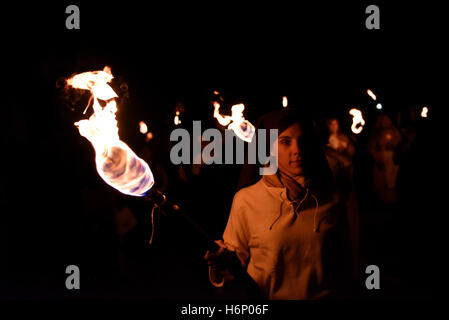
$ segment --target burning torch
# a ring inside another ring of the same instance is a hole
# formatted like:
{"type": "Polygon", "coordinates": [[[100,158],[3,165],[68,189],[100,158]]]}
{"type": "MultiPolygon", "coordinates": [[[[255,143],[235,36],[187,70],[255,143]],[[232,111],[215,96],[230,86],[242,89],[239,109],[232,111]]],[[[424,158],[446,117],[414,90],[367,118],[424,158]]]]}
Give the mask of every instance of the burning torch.
{"type": "Polygon", "coordinates": [[[365,120],[363,119],[362,112],[359,110],[355,108],[352,108],[349,112],[349,114],[353,116],[353,123],[351,127],[352,132],[356,134],[358,134],[362,131],[365,124],[365,120]]]}
{"type": "Polygon", "coordinates": [[[237,137],[241,138],[240,139],[249,143],[251,142],[255,132],[255,127],[249,121],[244,118],[243,113],[245,108],[244,104],[233,105],[231,109],[232,114],[231,116],[227,115],[224,116],[219,113],[220,104],[216,101],[213,103],[214,107],[214,111],[213,115],[222,126],[228,126],[228,130],[233,130],[237,137]]]}
{"type": "MultiPolygon", "coordinates": [[[[67,80],[67,84],[73,88],[91,91],[91,96],[88,107],[92,101],[93,114],[87,119],[81,120],[75,123],[79,130],[80,134],[90,141],[95,150],[95,159],[97,171],[101,178],[108,184],[124,194],[139,197],[144,201],[151,202],[153,206],[152,211],[152,221],[155,210],[161,210],[165,215],[175,214],[182,217],[198,232],[202,235],[210,251],[217,251],[219,247],[205,230],[183,212],[179,206],[170,202],[164,194],[154,187],[154,177],[148,164],[134,153],[119,137],[116,117],[117,105],[115,99],[117,95],[109,85],[113,77],[110,68],[106,66],[102,71],[85,72],[75,75],[67,80]],[[100,104],[99,99],[107,103],[103,108],[100,104]]],[[[243,268],[235,255],[228,255],[225,262],[230,272],[240,279],[245,280],[252,292],[257,292],[257,286],[243,268]]],[[[141,123],[140,128],[142,132],[147,132],[147,126],[141,123]]],[[[154,232],[154,228],[150,240],[151,245],[154,232]]]]}

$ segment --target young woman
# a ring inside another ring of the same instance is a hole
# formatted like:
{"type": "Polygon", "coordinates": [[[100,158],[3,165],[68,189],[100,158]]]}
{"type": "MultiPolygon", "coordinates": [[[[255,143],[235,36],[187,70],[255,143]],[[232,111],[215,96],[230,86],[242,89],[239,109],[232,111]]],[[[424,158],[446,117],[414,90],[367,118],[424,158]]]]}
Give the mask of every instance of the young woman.
{"type": "Polygon", "coordinates": [[[351,257],[344,202],[332,188],[332,175],[316,135],[311,121],[291,110],[284,109],[265,115],[259,122],[258,128],[278,129],[277,154],[273,151],[277,149],[272,145],[272,154],[278,161],[278,170],[276,174],[259,176],[257,167],[244,167],[242,186],[246,186],[238,191],[234,198],[228,222],[222,240],[217,241],[221,248],[217,253],[207,252],[205,257],[210,266],[210,280],[216,286],[221,286],[232,278],[219,258],[227,251],[234,252],[249,275],[259,287],[267,299],[315,299],[335,297],[343,297],[350,287],[351,269],[351,257]]]}

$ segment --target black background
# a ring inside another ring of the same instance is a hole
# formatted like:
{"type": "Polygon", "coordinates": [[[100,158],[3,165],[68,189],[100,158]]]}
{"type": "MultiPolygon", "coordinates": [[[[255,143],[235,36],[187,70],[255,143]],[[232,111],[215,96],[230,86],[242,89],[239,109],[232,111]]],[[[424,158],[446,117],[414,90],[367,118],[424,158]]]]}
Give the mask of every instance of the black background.
{"type": "MultiPolygon", "coordinates": [[[[168,134],[173,128],[174,105],[181,100],[186,109],[183,125],[188,129],[191,120],[202,120],[205,128],[214,126],[210,101],[213,89],[220,91],[225,99],[223,113],[235,102],[244,102],[247,108],[245,115],[253,123],[265,112],[281,107],[281,97],[287,95],[292,106],[310,109],[317,119],[332,113],[344,117],[350,107],[359,106],[367,110],[374,107],[366,93],[367,88],[373,89],[389,114],[393,115],[412,106],[430,105],[430,122],[442,110],[446,61],[442,60],[446,33],[441,15],[443,9],[429,2],[388,4],[374,1],[380,8],[381,30],[365,29],[365,7],[371,3],[358,2],[351,4],[315,2],[311,3],[256,2],[243,4],[230,2],[157,4],[127,2],[101,4],[78,3],[81,13],[81,30],[65,29],[65,7],[73,3],[9,5],[3,8],[2,36],[4,95],[2,113],[2,161],[1,278],[0,297],[8,299],[142,298],[159,299],[200,299],[219,298],[208,283],[206,266],[202,259],[206,248],[178,219],[166,218],[162,223],[160,237],[152,248],[148,246],[148,209],[131,199],[123,199],[96,175],[90,144],[79,135],[72,123],[79,119],[85,103],[71,111],[70,98],[60,86],[61,80],[75,73],[111,67],[117,86],[126,83],[129,95],[118,115],[121,138],[137,149],[143,144],[136,127],[139,120],[148,120],[156,135],[152,150],[166,167],[169,178],[169,194],[217,238],[224,228],[239,172],[239,166],[207,167],[208,174],[187,190],[173,180],[173,169],[168,162],[168,134]],[[122,279],[117,274],[118,239],[111,232],[109,215],[93,217],[83,201],[86,188],[96,192],[100,210],[108,210],[110,198],[134,209],[139,228],[127,241],[126,251],[136,270],[122,279]],[[76,263],[81,269],[81,290],[74,292],[65,289],[65,266],[76,263]]],[[[425,154],[420,154],[417,171],[429,178],[429,185],[417,184],[419,213],[409,217],[404,211],[391,239],[410,244],[406,258],[392,268],[399,279],[390,291],[379,293],[362,293],[363,298],[430,298],[431,291],[430,271],[433,265],[428,213],[433,210],[427,196],[432,188],[433,140],[436,133],[427,130],[425,137],[431,137],[425,154]]],[[[370,242],[381,262],[368,260],[368,264],[395,265],[394,253],[381,251],[390,245],[378,237],[389,227],[381,224],[370,242]]]]}

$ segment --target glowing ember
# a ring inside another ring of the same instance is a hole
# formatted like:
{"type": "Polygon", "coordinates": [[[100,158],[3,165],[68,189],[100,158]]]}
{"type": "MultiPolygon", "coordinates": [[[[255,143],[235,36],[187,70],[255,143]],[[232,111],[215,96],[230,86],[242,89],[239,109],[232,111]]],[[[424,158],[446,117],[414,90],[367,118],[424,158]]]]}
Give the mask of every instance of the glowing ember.
{"type": "Polygon", "coordinates": [[[427,118],[428,109],[427,107],[423,107],[421,113],[421,117],[426,118],[427,118]]]}
{"type": "Polygon", "coordinates": [[[369,89],[368,88],[367,93],[373,100],[376,100],[377,98],[375,94],[369,89]]]}
{"type": "Polygon", "coordinates": [[[233,130],[236,135],[242,140],[247,142],[251,142],[255,132],[255,127],[248,121],[243,117],[243,112],[244,108],[245,108],[243,104],[239,104],[232,106],[231,110],[233,115],[231,116],[226,115],[224,116],[219,113],[220,104],[218,102],[214,102],[214,116],[222,126],[228,126],[228,129],[233,130]]]}
{"type": "Polygon", "coordinates": [[[359,134],[363,129],[365,122],[362,116],[362,114],[360,110],[354,108],[349,111],[349,112],[353,117],[353,123],[351,127],[351,129],[355,134],[359,134]]]}
{"type": "Polygon", "coordinates": [[[148,132],[148,128],[146,124],[144,123],[146,122],[140,121],[139,124],[140,131],[142,134],[146,134],[148,132]]]}
{"type": "Polygon", "coordinates": [[[284,108],[288,106],[288,100],[286,96],[284,96],[282,102],[284,108]]]}
{"type": "Polygon", "coordinates": [[[153,139],[153,133],[152,132],[148,132],[146,136],[146,142],[147,142],[153,139]]]}
{"type": "Polygon", "coordinates": [[[117,111],[117,107],[115,99],[118,96],[108,84],[113,78],[111,71],[109,67],[105,67],[103,71],[86,72],[78,74],[67,80],[68,85],[78,89],[89,90],[92,95],[94,112],[89,119],[85,119],[75,123],[79,130],[80,134],[89,140],[95,149],[97,171],[104,181],[116,189],[125,194],[136,196],[142,196],[154,185],[154,179],[151,171],[147,163],[136,156],[134,152],[123,142],[119,139],[117,123],[115,116],[117,111]],[[105,108],[101,106],[98,100],[102,100],[106,102],[105,108]]]}

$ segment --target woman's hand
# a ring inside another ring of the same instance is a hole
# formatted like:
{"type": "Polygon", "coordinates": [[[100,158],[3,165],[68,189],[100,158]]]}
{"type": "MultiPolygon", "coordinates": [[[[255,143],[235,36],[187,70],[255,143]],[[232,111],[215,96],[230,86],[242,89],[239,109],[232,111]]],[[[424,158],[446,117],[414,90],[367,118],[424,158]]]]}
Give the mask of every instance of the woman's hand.
{"type": "Polygon", "coordinates": [[[215,243],[220,247],[218,251],[213,252],[207,251],[204,257],[204,258],[210,266],[214,269],[218,269],[223,266],[222,255],[226,248],[223,241],[221,240],[216,240],[215,243]]]}
{"type": "MultiPolygon", "coordinates": [[[[209,266],[209,277],[211,282],[214,286],[219,287],[223,286],[226,276],[227,272],[224,261],[224,254],[227,250],[222,240],[216,240],[217,245],[221,248],[214,252],[207,251],[204,257],[207,262],[209,266]]],[[[229,276],[226,278],[230,278],[229,276]]]]}

